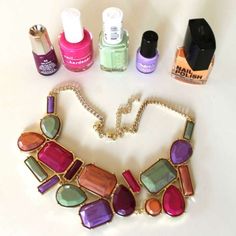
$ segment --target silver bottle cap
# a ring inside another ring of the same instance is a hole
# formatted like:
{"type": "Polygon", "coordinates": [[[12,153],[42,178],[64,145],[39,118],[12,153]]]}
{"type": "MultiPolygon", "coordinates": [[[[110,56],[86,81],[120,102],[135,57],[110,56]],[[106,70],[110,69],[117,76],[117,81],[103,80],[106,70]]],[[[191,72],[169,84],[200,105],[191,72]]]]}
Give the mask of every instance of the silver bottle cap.
{"type": "Polygon", "coordinates": [[[39,24],[33,26],[29,29],[30,41],[31,39],[32,50],[35,54],[40,55],[44,55],[48,53],[49,51],[53,49],[53,48],[48,35],[47,30],[43,25],[39,24]]]}

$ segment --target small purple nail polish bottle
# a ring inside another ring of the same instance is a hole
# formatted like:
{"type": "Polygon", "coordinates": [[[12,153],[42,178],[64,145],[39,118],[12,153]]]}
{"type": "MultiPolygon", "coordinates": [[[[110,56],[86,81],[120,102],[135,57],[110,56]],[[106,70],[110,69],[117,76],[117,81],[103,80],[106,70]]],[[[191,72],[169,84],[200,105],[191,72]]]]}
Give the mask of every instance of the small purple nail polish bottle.
{"type": "Polygon", "coordinates": [[[29,33],[30,38],[32,47],[32,51],[36,66],[37,69],[40,74],[46,76],[54,74],[58,69],[59,68],[59,64],[53,47],[51,43],[48,35],[47,30],[43,25],[37,24],[39,25],[35,25],[30,28],[29,33]]]}
{"type": "Polygon", "coordinates": [[[159,56],[157,49],[158,36],[156,32],[152,31],[146,31],[145,33],[144,31],[142,38],[141,47],[137,50],[136,61],[136,66],[137,70],[143,73],[152,73],[156,69],[159,56]]]}

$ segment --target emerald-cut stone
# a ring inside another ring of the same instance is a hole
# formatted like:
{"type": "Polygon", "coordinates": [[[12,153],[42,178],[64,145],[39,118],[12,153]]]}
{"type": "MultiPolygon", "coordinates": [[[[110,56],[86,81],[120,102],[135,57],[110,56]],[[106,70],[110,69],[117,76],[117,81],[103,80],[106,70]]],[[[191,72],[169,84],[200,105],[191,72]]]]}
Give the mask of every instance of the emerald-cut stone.
{"type": "Polygon", "coordinates": [[[57,190],[56,197],[57,202],[62,206],[67,207],[74,207],[78,206],[84,202],[87,198],[84,192],[78,187],[74,185],[70,184],[64,184],[57,190]]]}
{"type": "Polygon", "coordinates": [[[46,115],[41,121],[40,126],[42,131],[44,135],[50,139],[55,139],[58,134],[60,130],[60,120],[57,116],[53,115],[46,115]]]}
{"type": "Polygon", "coordinates": [[[37,179],[41,182],[47,179],[48,175],[44,169],[42,167],[35,159],[34,157],[30,156],[25,160],[25,163],[27,167],[28,167],[37,179]]]}
{"type": "Polygon", "coordinates": [[[194,122],[189,120],[187,120],[184,133],[183,137],[184,139],[191,140],[192,135],[193,133],[194,126],[194,122]]]}
{"type": "Polygon", "coordinates": [[[158,161],[146,170],[140,175],[140,180],[143,185],[149,192],[154,193],[158,193],[177,178],[177,173],[176,169],[172,166],[168,160],[164,159],[161,159],[158,161]]]}

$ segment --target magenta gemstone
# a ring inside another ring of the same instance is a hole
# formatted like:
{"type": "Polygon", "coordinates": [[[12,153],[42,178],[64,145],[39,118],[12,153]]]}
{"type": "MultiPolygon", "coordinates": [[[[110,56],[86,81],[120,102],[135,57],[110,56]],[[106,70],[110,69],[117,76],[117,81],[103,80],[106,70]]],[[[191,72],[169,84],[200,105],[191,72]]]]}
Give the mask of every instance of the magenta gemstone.
{"type": "Polygon", "coordinates": [[[170,156],[172,163],[176,165],[179,164],[186,162],[191,156],[193,151],[192,148],[191,144],[187,141],[182,139],[178,140],[177,140],[172,144],[170,152],[170,156]]]}
{"type": "Polygon", "coordinates": [[[53,170],[57,173],[61,173],[63,172],[69,167],[73,160],[73,154],[55,142],[51,141],[49,142],[47,142],[38,153],[38,159],[47,166],[53,170]]]}
{"type": "Polygon", "coordinates": [[[113,217],[113,213],[109,203],[107,200],[103,199],[100,199],[98,200],[84,205],[80,208],[79,213],[83,226],[85,226],[87,228],[91,229],[109,222],[111,221],[113,217]]]}
{"type": "Polygon", "coordinates": [[[137,193],[141,191],[141,189],[140,185],[135,178],[130,170],[127,170],[122,173],[122,174],[124,178],[128,184],[130,188],[131,188],[134,193],[136,192],[137,193]]]}
{"type": "Polygon", "coordinates": [[[178,188],[173,185],[172,185],[168,187],[164,193],[163,198],[163,208],[166,213],[171,216],[174,217],[181,215],[185,210],[185,203],[184,198],[182,194],[178,188]]]}
{"type": "Polygon", "coordinates": [[[123,185],[119,185],[116,189],[113,196],[113,208],[116,213],[121,216],[127,216],[132,214],[135,210],[136,204],[135,199],[133,195],[130,190],[123,185]]]}

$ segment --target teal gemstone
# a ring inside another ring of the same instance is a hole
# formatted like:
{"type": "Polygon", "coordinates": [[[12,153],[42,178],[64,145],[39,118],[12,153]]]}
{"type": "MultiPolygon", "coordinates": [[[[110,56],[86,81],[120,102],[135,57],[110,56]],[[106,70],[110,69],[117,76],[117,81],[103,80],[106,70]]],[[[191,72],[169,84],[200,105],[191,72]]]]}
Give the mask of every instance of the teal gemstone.
{"type": "Polygon", "coordinates": [[[31,171],[37,179],[41,182],[47,179],[48,175],[44,169],[42,167],[35,159],[34,157],[30,156],[24,161],[26,165],[31,171]]]}
{"type": "Polygon", "coordinates": [[[143,185],[149,192],[153,193],[157,193],[164,189],[164,188],[172,182],[177,178],[177,173],[176,169],[172,166],[168,160],[164,159],[161,159],[158,161],[146,170],[140,175],[140,180],[143,185]]]}
{"type": "Polygon", "coordinates": [[[183,137],[184,139],[191,140],[192,135],[193,133],[194,126],[194,122],[189,120],[187,120],[184,133],[183,137]]]}
{"type": "Polygon", "coordinates": [[[57,189],[56,198],[57,202],[62,206],[67,207],[74,207],[78,206],[84,202],[87,198],[83,190],[76,186],[71,184],[65,184],[61,186],[60,186],[58,190],[57,189]]]}
{"type": "Polygon", "coordinates": [[[40,127],[44,135],[49,138],[52,139],[56,138],[60,130],[60,120],[57,116],[53,115],[47,115],[41,120],[40,127]]]}

